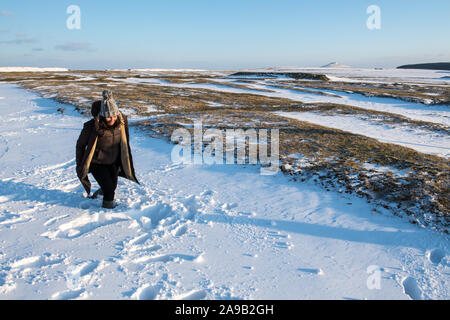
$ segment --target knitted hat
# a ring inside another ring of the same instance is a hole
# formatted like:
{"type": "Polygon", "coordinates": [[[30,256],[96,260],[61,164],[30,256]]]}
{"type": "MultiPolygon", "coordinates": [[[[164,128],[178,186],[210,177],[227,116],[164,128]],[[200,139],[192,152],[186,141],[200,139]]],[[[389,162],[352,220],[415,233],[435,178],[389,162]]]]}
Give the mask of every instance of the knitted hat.
{"type": "Polygon", "coordinates": [[[112,91],[108,90],[104,90],[102,94],[103,98],[101,104],[100,112],[99,115],[103,117],[107,118],[115,116],[118,116],[120,113],[119,109],[113,97],[112,91]]]}

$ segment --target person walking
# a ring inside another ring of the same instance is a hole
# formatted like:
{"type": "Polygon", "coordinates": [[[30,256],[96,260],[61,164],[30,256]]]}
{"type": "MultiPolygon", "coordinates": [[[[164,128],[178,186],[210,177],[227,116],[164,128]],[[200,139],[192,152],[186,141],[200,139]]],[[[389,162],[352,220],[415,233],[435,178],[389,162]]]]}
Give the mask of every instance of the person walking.
{"type": "Polygon", "coordinates": [[[114,199],[119,176],[123,177],[139,184],[135,174],[130,145],[129,140],[129,130],[127,117],[120,112],[116,103],[110,90],[104,90],[102,94],[102,100],[94,102],[91,109],[91,113],[94,118],[85,123],[76,144],[76,169],[77,175],[81,182],[89,197],[96,198],[99,194],[103,194],[103,208],[111,209],[115,208],[114,199]],[[91,173],[101,188],[95,192],[93,196],[90,196],[91,190],[91,184],[88,177],[88,173],[91,173]]]}

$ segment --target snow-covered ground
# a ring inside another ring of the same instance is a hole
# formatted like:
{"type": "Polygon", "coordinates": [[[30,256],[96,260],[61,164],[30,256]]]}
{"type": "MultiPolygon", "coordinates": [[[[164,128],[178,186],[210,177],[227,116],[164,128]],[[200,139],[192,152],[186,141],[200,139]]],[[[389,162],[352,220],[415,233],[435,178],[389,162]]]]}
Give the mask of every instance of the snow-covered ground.
{"type": "Polygon", "coordinates": [[[410,69],[393,69],[389,68],[383,69],[344,67],[324,67],[315,68],[309,67],[283,67],[260,69],[241,70],[243,71],[256,72],[301,72],[325,74],[325,75],[333,77],[333,81],[354,81],[363,80],[366,82],[401,82],[443,84],[448,86],[450,79],[448,78],[450,71],[444,70],[432,70],[410,69]]]}
{"type": "Polygon", "coordinates": [[[50,67],[44,68],[34,67],[0,67],[0,72],[66,72],[70,70],[66,68],[50,67]]]}
{"type": "Polygon", "coordinates": [[[154,78],[122,78],[118,79],[112,78],[107,79],[109,80],[118,82],[122,82],[134,84],[160,85],[163,86],[181,88],[204,89],[238,94],[249,93],[257,94],[258,93],[264,94],[264,91],[260,91],[259,89],[254,89],[236,88],[225,84],[217,83],[181,83],[170,83],[165,80],[158,79],[154,78]]]}
{"type": "Polygon", "coordinates": [[[272,92],[266,93],[262,92],[261,94],[274,97],[286,98],[309,103],[319,103],[324,102],[349,105],[358,107],[364,109],[384,112],[401,115],[410,119],[431,122],[450,126],[450,110],[448,106],[436,105],[427,105],[419,103],[403,101],[398,99],[379,97],[367,97],[361,94],[349,93],[331,90],[316,89],[302,88],[312,91],[317,91],[317,94],[302,92],[294,89],[276,88],[261,81],[259,83],[250,85],[250,87],[259,90],[272,90],[272,92]],[[321,95],[319,92],[327,93],[329,95],[321,95]]]}
{"type": "Polygon", "coordinates": [[[121,179],[117,195],[118,207],[112,211],[101,209],[101,200],[87,200],[75,174],[75,142],[85,119],[67,107],[64,116],[56,112],[57,103],[9,84],[1,83],[0,91],[0,157],[0,299],[313,299],[450,299],[450,265],[448,236],[418,227],[388,213],[374,213],[372,206],[360,198],[326,191],[317,185],[290,181],[285,175],[261,176],[255,166],[193,166],[172,164],[170,157],[172,146],[160,140],[149,138],[137,130],[131,130],[131,143],[140,186],[121,179]]]}
{"type": "Polygon", "coordinates": [[[398,125],[379,123],[352,115],[327,115],[316,112],[274,112],[284,117],[295,119],[345,131],[363,135],[369,137],[374,138],[380,141],[404,146],[418,151],[424,153],[436,155],[447,158],[450,158],[450,138],[447,134],[427,131],[428,130],[414,129],[407,125],[398,125]]]}

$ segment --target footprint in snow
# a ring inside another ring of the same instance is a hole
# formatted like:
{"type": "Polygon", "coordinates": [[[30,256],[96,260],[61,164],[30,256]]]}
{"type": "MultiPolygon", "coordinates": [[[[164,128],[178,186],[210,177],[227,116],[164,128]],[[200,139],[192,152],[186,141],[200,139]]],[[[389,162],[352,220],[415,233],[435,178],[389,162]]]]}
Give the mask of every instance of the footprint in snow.
{"type": "Polygon", "coordinates": [[[152,263],[161,262],[165,263],[170,262],[172,261],[177,262],[189,261],[198,262],[198,263],[202,261],[202,256],[195,256],[183,254],[165,254],[161,255],[155,255],[145,256],[138,258],[133,261],[135,264],[148,263],[152,263]]]}
{"type": "Polygon", "coordinates": [[[174,297],[174,300],[202,300],[206,298],[207,294],[208,293],[204,290],[193,290],[193,291],[174,297]]]}
{"type": "Polygon", "coordinates": [[[275,243],[275,247],[282,249],[286,249],[289,250],[293,248],[293,244],[289,242],[279,241],[275,243]]]}
{"type": "Polygon", "coordinates": [[[158,285],[154,286],[147,284],[146,284],[137,289],[135,292],[131,297],[132,299],[139,300],[156,300],[156,299],[162,288],[158,285]]]}
{"type": "Polygon", "coordinates": [[[81,286],[86,282],[90,280],[90,275],[99,265],[99,261],[87,261],[71,266],[68,268],[66,277],[67,279],[66,283],[68,288],[72,290],[80,289],[81,286]]]}
{"type": "Polygon", "coordinates": [[[101,227],[120,222],[130,220],[130,218],[124,214],[112,212],[108,213],[102,212],[97,212],[93,214],[86,213],[75,219],[67,223],[60,225],[56,231],[49,231],[40,235],[46,237],[53,240],[59,238],[63,238],[72,239],[77,238],[85,234],[93,231],[101,227]]]}
{"type": "Polygon", "coordinates": [[[255,217],[257,214],[254,212],[243,212],[241,211],[237,213],[241,216],[250,217],[255,217]]]}
{"type": "Polygon", "coordinates": [[[422,293],[420,289],[417,284],[416,280],[414,278],[410,277],[406,277],[402,282],[403,289],[404,293],[408,295],[412,300],[421,300],[422,298],[422,293]]]}
{"type": "Polygon", "coordinates": [[[82,277],[89,274],[96,270],[99,265],[99,261],[86,261],[77,266],[78,267],[74,270],[82,277]]]}
{"type": "Polygon", "coordinates": [[[8,227],[10,226],[28,222],[32,220],[33,220],[32,216],[26,214],[30,212],[30,210],[22,211],[24,212],[19,212],[18,214],[9,212],[5,210],[2,216],[0,216],[0,226],[4,226],[8,227]]]}
{"type": "Polygon", "coordinates": [[[304,273],[310,274],[313,275],[324,275],[324,274],[323,270],[319,268],[320,269],[310,268],[298,268],[297,271],[304,273]]]}
{"type": "Polygon", "coordinates": [[[444,251],[438,248],[434,249],[433,249],[427,252],[427,257],[429,260],[431,262],[435,264],[439,264],[444,258],[446,255],[444,251]]]}
{"type": "Polygon", "coordinates": [[[173,236],[178,237],[179,237],[185,234],[187,231],[188,230],[187,225],[183,225],[179,227],[172,231],[173,236]]]}
{"type": "Polygon", "coordinates": [[[79,207],[84,210],[86,210],[90,209],[92,205],[91,201],[82,201],[84,202],[80,202],[79,207]]]}
{"type": "Polygon", "coordinates": [[[48,220],[44,223],[44,226],[50,226],[57,222],[58,221],[65,218],[69,217],[69,215],[63,215],[61,216],[55,217],[48,220]]]}
{"type": "Polygon", "coordinates": [[[287,241],[282,241],[280,240],[289,239],[290,237],[290,235],[282,234],[281,232],[273,231],[268,231],[267,235],[268,233],[267,239],[270,239],[274,241],[273,245],[278,248],[283,249],[287,249],[289,250],[293,248],[293,244],[287,241]]]}
{"type": "Polygon", "coordinates": [[[144,245],[135,245],[128,248],[127,251],[131,253],[138,252],[142,252],[142,251],[150,253],[153,252],[157,251],[163,248],[159,245],[152,245],[148,246],[144,245]]]}
{"type": "Polygon", "coordinates": [[[134,246],[143,244],[148,240],[152,238],[151,235],[146,233],[138,236],[128,241],[129,242],[125,244],[129,246],[134,246]]]}
{"type": "Polygon", "coordinates": [[[207,190],[203,191],[200,195],[203,199],[205,197],[212,196],[214,195],[214,191],[212,190],[207,190]]]}
{"type": "Polygon", "coordinates": [[[282,239],[290,238],[290,236],[288,235],[283,234],[279,232],[273,231],[269,231],[268,234],[269,237],[274,238],[284,238],[282,239]]]}
{"type": "Polygon", "coordinates": [[[41,256],[35,256],[24,258],[17,260],[10,265],[11,269],[17,269],[19,270],[27,268],[42,268],[48,266],[55,265],[63,262],[65,260],[64,259],[58,256],[50,254],[51,253],[45,253],[41,256]]]}
{"type": "Polygon", "coordinates": [[[70,290],[66,291],[58,292],[52,295],[51,299],[54,300],[72,300],[78,298],[84,294],[86,290],[82,289],[77,289],[79,290],[70,290]]]}

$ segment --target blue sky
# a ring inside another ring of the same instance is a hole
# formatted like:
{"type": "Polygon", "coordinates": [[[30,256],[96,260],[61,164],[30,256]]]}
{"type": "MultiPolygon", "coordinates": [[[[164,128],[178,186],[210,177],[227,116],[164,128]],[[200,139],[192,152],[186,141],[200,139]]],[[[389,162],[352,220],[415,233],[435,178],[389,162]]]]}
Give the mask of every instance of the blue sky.
{"type": "Polygon", "coordinates": [[[59,66],[77,69],[130,68],[154,67],[176,68],[235,69],[277,66],[320,66],[333,61],[360,67],[392,67],[408,63],[450,61],[450,18],[450,0],[385,0],[381,1],[349,0],[344,1],[276,0],[174,0],[154,1],[132,0],[125,1],[87,0],[80,1],[50,0],[2,0],[0,4],[0,66],[59,66]],[[378,5],[381,10],[381,30],[369,30],[365,24],[369,16],[366,12],[368,5],[378,5]],[[70,5],[78,5],[81,10],[81,30],[69,30],[65,24],[70,15],[65,12],[70,5]]]}

